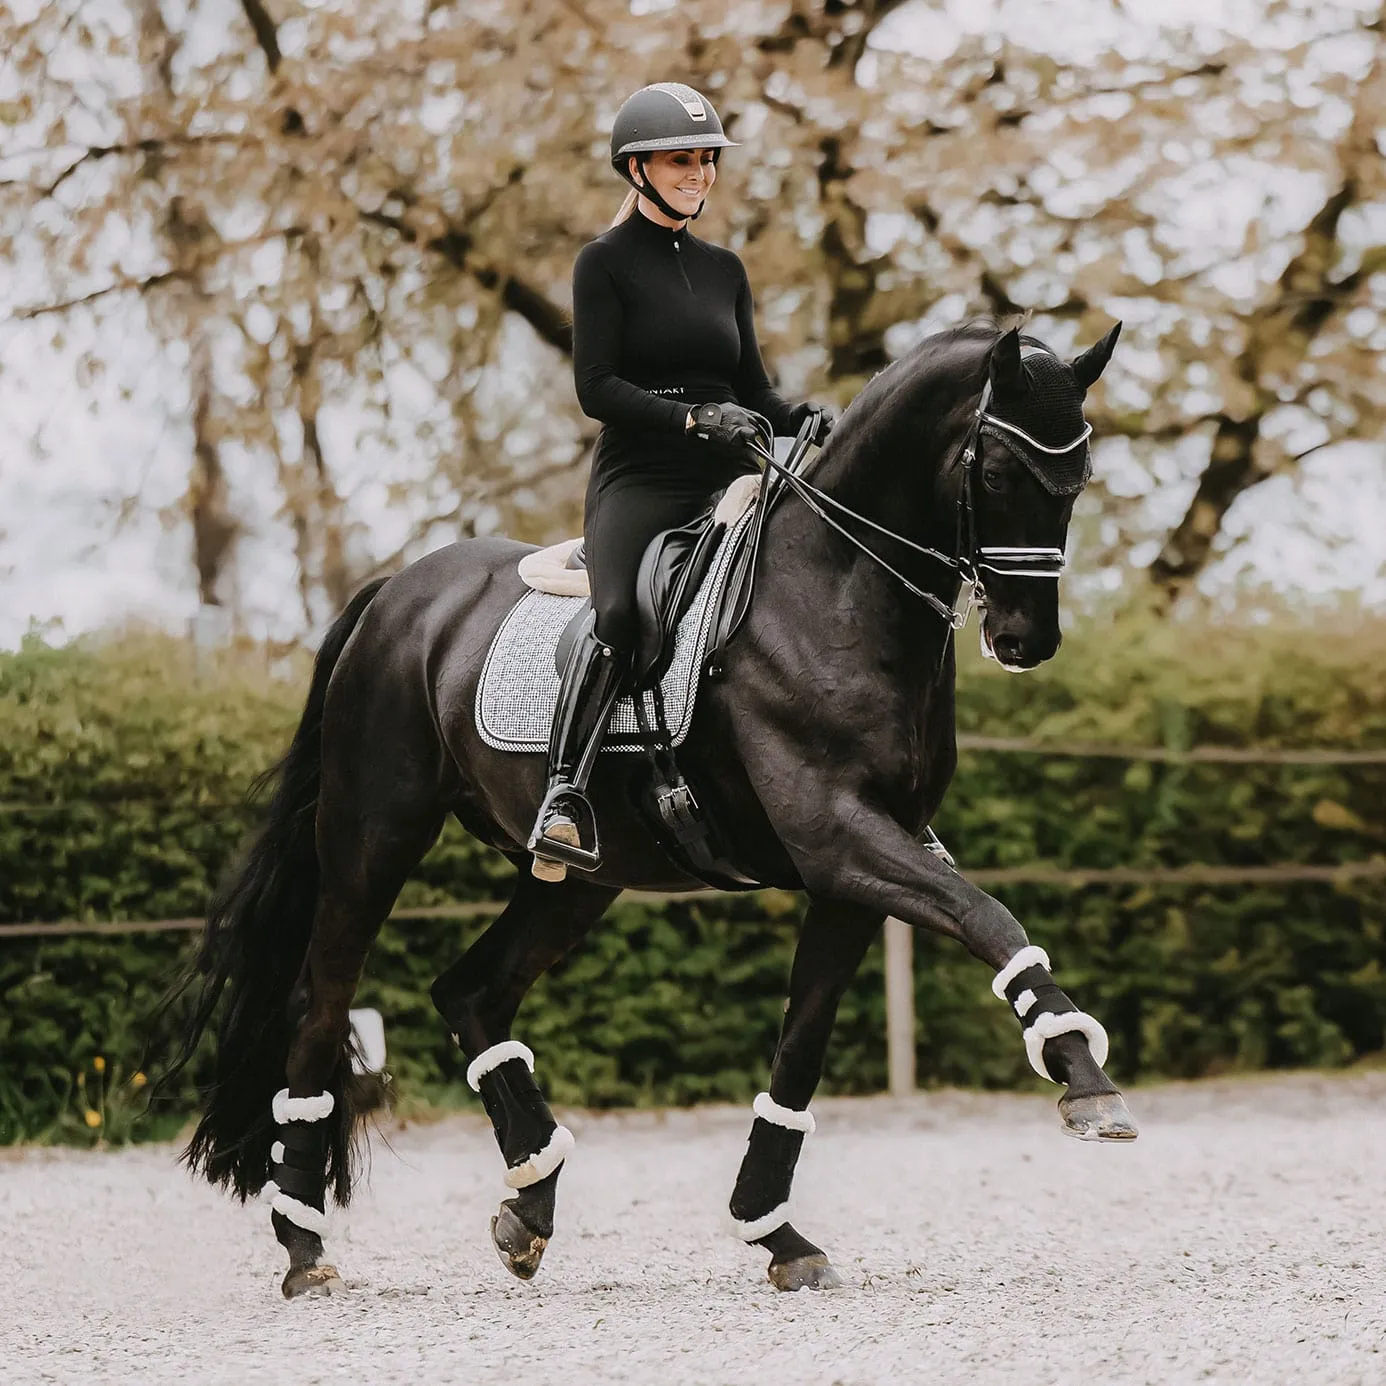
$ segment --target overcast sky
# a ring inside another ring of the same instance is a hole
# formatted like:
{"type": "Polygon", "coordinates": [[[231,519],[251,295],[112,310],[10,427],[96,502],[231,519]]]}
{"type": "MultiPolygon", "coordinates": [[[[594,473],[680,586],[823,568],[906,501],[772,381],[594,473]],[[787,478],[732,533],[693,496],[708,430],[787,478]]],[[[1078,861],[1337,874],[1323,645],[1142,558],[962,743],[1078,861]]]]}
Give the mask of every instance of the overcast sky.
{"type": "MultiPolygon", "coordinates": [[[[184,397],[183,362],[148,331],[140,301],[103,300],[102,309],[24,322],[0,318],[0,646],[12,647],[32,624],[68,636],[133,616],[184,631],[196,615],[196,592],[187,524],[159,517],[183,494],[190,438],[177,416],[184,397]],[[91,348],[107,364],[95,378],[77,379],[75,361],[91,348]]],[[[1374,606],[1386,608],[1386,451],[1381,444],[1352,444],[1324,450],[1304,461],[1297,475],[1273,478],[1238,500],[1225,526],[1234,551],[1208,576],[1207,586],[1249,579],[1318,598],[1353,590],[1374,606]]],[[[874,42],[946,62],[965,33],[1005,32],[1014,41],[1070,59],[1088,59],[1117,46],[1125,59],[1136,60],[1162,24],[1188,24],[1215,50],[1226,30],[1256,34],[1262,6],[1252,0],[1172,0],[1121,6],[1084,0],[951,0],[906,6],[885,21],[874,42]]],[[[1241,246],[1248,218],[1272,214],[1293,226],[1305,223],[1322,200],[1322,181],[1288,172],[1271,199],[1261,185],[1228,176],[1202,186],[1188,200],[1188,236],[1206,249],[1241,246]]],[[[385,478],[408,479],[409,458],[371,455],[359,444],[356,423],[346,411],[324,410],[323,429],[354,514],[372,518],[371,549],[383,555],[398,546],[410,521],[407,511],[377,503],[385,478]]],[[[298,618],[291,543],[272,509],[278,498],[262,495],[255,552],[239,565],[242,599],[253,633],[283,636],[298,618]]],[[[1194,440],[1171,447],[1165,482],[1148,496],[1152,515],[1175,523],[1192,497],[1189,456],[1205,445],[1194,440]]],[[[1097,469],[1113,490],[1150,484],[1147,472],[1130,464],[1127,444],[1109,439],[1096,448],[1097,469]]],[[[0,289],[0,313],[43,299],[41,267],[34,266],[0,289]]],[[[517,377],[550,364],[517,324],[514,349],[517,377]]],[[[1109,388],[1141,391],[1140,361],[1119,351],[1109,388]]],[[[963,316],[965,304],[944,302],[924,324],[902,325],[903,339],[963,316]]],[[[1352,234],[1386,241],[1385,207],[1379,224],[1364,224],[1352,234]]],[[[225,461],[234,489],[243,460],[229,448],[225,461]]],[[[873,218],[872,237],[890,237],[890,218],[873,218]]],[[[396,398],[408,409],[411,381],[401,373],[396,398]]],[[[257,501],[248,472],[241,501],[253,508],[257,501]]],[[[636,2],[647,12],[670,7],[661,0],[636,2]]]]}

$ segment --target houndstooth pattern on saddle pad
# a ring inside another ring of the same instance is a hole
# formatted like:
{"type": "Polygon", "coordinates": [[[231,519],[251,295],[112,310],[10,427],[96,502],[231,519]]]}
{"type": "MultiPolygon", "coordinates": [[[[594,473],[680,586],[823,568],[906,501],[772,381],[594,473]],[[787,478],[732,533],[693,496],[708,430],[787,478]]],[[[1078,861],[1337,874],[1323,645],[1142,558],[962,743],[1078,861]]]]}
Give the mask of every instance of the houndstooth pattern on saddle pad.
{"type": "MultiPolygon", "coordinates": [[[[484,666],[477,694],[476,723],[483,740],[494,749],[517,752],[546,752],[560,682],[554,657],[559,637],[584,600],[531,591],[512,608],[493,641],[484,666]]],[[[661,683],[672,746],[681,745],[691,724],[698,682],[716,605],[715,598],[726,581],[736,537],[751,520],[749,511],[725,535],[707,576],[678,628],[674,658],[661,683]]],[[[631,696],[617,701],[602,751],[624,752],[639,751],[643,745],[631,696]]],[[[652,694],[643,695],[654,719],[652,694]]]]}

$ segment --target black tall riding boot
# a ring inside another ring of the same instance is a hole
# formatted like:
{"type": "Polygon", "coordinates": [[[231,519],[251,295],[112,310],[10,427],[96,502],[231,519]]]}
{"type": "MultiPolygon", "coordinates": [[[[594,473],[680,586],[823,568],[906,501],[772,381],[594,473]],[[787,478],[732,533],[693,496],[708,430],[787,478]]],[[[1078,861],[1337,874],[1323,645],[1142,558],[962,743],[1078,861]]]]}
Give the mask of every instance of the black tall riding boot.
{"type": "Polygon", "coordinates": [[[594,813],[585,793],[615,701],[621,691],[626,661],[597,638],[591,618],[579,634],[567,662],[560,685],[549,747],[548,787],[527,846],[534,854],[533,873],[542,880],[562,880],[567,865],[594,872],[602,863],[594,813]]]}

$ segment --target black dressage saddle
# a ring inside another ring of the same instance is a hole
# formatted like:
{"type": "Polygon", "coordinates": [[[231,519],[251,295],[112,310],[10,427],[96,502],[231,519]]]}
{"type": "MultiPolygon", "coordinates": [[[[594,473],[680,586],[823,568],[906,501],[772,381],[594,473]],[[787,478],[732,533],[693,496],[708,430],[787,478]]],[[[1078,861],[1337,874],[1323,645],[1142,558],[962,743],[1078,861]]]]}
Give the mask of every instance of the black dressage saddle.
{"type": "MultiPolygon", "coordinates": [[[[659,683],[673,659],[678,628],[710,569],[727,527],[714,519],[711,508],[685,526],[660,532],[647,548],[638,571],[636,589],[638,621],[636,645],[632,662],[632,688],[643,689],[659,683]]],[[[575,639],[591,615],[591,599],[583,601],[559,637],[555,658],[559,674],[564,670],[575,639]]],[[[581,545],[568,560],[568,567],[583,567],[581,545]]]]}

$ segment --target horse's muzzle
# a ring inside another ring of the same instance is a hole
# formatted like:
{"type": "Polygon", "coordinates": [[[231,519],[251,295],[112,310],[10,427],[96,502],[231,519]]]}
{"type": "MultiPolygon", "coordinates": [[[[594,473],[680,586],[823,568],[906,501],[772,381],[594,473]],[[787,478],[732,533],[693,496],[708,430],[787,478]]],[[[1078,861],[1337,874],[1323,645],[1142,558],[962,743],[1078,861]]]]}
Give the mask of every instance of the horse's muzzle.
{"type": "Polygon", "coordinates": [[[980,624],[980,636],[982,655],[995,661],[1008,672],[1021,673],[1034,668],[1053,657],[1061,644],[1062,636],[1056,626],[1051,632],[1037,630],[1032,622],[993,621],[990,612],[983,612],[980,624]]]}

